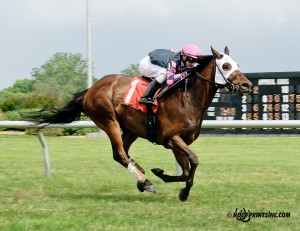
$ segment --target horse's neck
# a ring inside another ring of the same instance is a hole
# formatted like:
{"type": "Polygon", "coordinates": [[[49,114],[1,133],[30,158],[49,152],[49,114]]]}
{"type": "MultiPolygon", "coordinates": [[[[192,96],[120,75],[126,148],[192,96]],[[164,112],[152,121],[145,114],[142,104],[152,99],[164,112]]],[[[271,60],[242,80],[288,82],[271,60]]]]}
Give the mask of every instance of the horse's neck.
{"type": "MultiPolygon", "coordinates": [[[[194,102],[194,103],[202,113],[203,114],[207,109],[211,103],[215,95],[217,89],[216,88],[214,84],[208,81],[202,80],[204,79],[197,78],[194,84],[194,86],[191,92],[194,102]]],[[[213,81],[214,81],[215,70],[214,69],[214,64],[213,60],[209,62],[209,63],[203,70],[200,74],[202,76],[208,80],[213,81]]]]}

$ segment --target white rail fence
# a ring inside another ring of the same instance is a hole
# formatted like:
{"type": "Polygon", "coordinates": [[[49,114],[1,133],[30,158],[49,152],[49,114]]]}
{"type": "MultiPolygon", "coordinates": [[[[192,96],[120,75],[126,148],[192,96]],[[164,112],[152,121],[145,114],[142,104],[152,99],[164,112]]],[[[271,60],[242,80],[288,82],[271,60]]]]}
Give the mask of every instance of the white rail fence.
{"type": "MultiPolygon", "coordinates": [[[[46,141],[41,130],[45,127],[50,128],[96,128],[97,126],[91,121],[81,121],[75,122],[68,124],[53,124],[49,125],[45,124],[41,124],[39,125],[34,123],[23,121],[0,121],[0,128],[36,128],[38,131],[37,135],[42,146],[43,150],[43,154],[45,166],[45,174],[48,179],[52,178],[51,177],[50,168],[50,164],[48,148],[46,141]]],[[[202,124],[202,128],[300,128],[300,120],[267,120],[269,121],[260,120],[204,120],[202,124]]]]}

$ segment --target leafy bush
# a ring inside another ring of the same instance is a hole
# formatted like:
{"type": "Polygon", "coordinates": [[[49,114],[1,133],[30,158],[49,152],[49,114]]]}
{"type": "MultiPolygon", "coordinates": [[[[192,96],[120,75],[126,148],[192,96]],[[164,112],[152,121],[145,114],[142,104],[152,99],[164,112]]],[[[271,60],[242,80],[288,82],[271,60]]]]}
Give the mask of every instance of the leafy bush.
{"type": "MultiPolygon", "coordinates": [[[[44,128],[42,129],[43,135],[48,136],[63,136],[64,134],[64,129],[62,128],[44,128]]],[[[25,133],[31,135],[36,135],[38,130],[35,128],[29,128],[25,130],[25,133]]]]}
{"type": "Polygon", "coordinates": [[[98,128],[65,128],[64,131],[64,135],[78,135],[76,136],[84,135],[88,133],[95,132],[99,130],[98,128]]]}
{"type": "Polygon", "coordinates": [[[57,98],[58,97],[54,94],[49,93],[45,94],[36,94],[32,93],[27,95],[26,96],[23,101],[21,107],[24,108],[28,109],[41,108],[52,108],[60,106],[64,103],[63,102],[57,98]]]}
{"type": "Polygon", "coordinates": [[[13,95],[8,95],[5,99],[0,102],[0,108],[3,112],[12,111],[16,110],[21,107],[22,101],[22,99],[20,95],[16,94],[11,94],[13,95]]]}
{"type": "MultiPolygon", "coordinates": [[[[0,121],[8,120],[7,119],[7,118],[5,114],[5,113],[0,110],[0,121]]],[[[0,132],[1,131],[5,130],[5,128],[0,128],[0,132]]]]}
{"type": "MultiPolygon", "coordinates": [[[[79,136],[84,135],[88,133],[95,132],[99,130],[98,128],[42,128],[42,131],[44,135],[49,136],[69,136],[67,135],[79,136]]],[[[26,134],[35,135],[37,134],[37,129],[35,128],[29,128],[31,129],[26,129],[26,134]]]]}
{"type": "Polygon", "coordinates": [[[0,110],[0,121],[8,120],[7,119],[6,114],[0,110]]]}
{"type": "Polygon", "coordinates": [[[6,113],[5,111],[5,116],[7,120],[12,121],[18,121],[22,120],[22,119],[18,111],[7,111],[6,113]]]}

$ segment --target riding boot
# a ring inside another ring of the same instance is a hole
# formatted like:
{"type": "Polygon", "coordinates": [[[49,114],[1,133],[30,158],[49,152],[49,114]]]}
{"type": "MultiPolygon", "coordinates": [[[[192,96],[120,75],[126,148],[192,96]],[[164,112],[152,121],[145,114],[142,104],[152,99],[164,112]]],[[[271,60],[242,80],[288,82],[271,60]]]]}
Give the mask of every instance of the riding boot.
{"type": "Polygon", "coordinates": [[[154,102],[153,98],[156,91],[160,88],[162,84],[160,83],[155,79],[149,84],[149,85],[146,90],[146,91],[142,97],[140,98],[139,103],[146,104],[154,104],[154,102]]]}

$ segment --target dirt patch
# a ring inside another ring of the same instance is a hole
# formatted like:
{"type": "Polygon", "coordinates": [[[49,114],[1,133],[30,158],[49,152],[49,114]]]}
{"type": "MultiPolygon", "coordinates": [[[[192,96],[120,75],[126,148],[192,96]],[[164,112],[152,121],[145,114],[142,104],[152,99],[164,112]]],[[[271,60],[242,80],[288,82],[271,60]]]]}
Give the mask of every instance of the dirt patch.
{"type": "Polygon", "coordinates": [[[0,134],[7,135],[23,135],[26,133],[23,131],[0,131],[0,134]]]}

